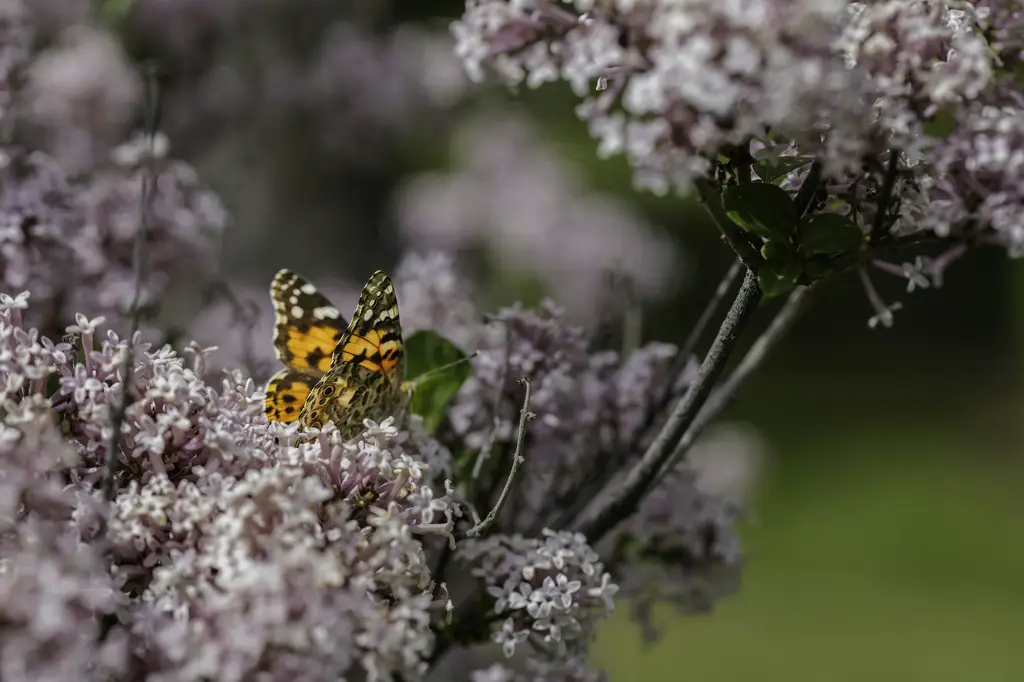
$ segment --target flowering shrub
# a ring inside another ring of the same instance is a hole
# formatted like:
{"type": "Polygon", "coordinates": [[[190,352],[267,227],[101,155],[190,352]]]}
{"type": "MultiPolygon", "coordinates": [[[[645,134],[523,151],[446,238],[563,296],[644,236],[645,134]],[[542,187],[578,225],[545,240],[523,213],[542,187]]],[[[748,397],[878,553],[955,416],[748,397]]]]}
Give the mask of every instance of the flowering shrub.
{"type": "MultiPolygon", "coordinates": [[[[227,224],[226,212],[189,166],[168,159],[165,139],[112,146],[120,127],[66,115],[65,103],[85,98],[117,122],[138,93],[95,78],[59,91],[70,49],[112,66],[124,58],[112,43],[87,32],[65,37],[50,61],[35,59],[30,28],[48,41],[46,23],[13,1],[0,13],[0,119],[18,128],[20,146],[4,146],[0,174],[0,674],[4,680],[419,680],[486,643],[503,662],[461,667],[474,682],[605,679],[586,661],[597,627],[621,596],[652,638],[652,604],[666,600],[683,610],[706,609],[736,588],[741,554],[733,529],[742,501],[703,469],[721,448],[754,449],[741,433],[709,443],[700,436],[785,332],[819,281],[856,269],[876,310],[872,323],[888,325],[897,306],[881,302],[866,273],[869,265],[906,278],[909,289],[940,285],[945,267],[977,245],[994,244],[1024,254],[1019,70],[1024,52],[1024,13],[1019,2],[950,3],[920,0],[856,3],[795,0],[470,0],[454,29],[457,51],[474,79],[491,70],[509,85],[566,80],[581,98],[578,109],[603,155],[624,154],[639,184],[660,193],[697,189],[737,259],[685,344],[604,350],[554,302],[504,308],[484,322],[450,256],[409,254],[395,271],[406,334],[430,329],[472,352],[471,371],[437,421],[397,413],[345,443],[331,423],[317,431],[268,422],[254,377],[215,361],[212,348],[150,345],[136,328],[135,312],[155,307],[187,266],[210,265],[212,244],[227,224]],[[728,374],[723,371],[762,296],[788,296],[778,315],[728,374]],[[743,278],[704,358],[693,354],[716,310],[743,278]],[[942,251],[894,264],[888,254],[929,241],[942,251]]],[[[550,175],[542,224],[495,191],[556,162],[523,144],[523,169],[470,159],[471,182],[489,181],[484,198],[459,196],[459,176],[441,182],[469,215],[448,248],[465,247],[473,222],[490,218],[534,260],[546,255],[534,230],[564,229],[578,242],[586,225],[614,244],[624,222],[572,200],[575,185],[557,172],[550,175]]],[[[424,64],[335,26],[334,38],[312,51],[318,68],[277,70],[286,101],[318,119],[320,103],[363,90],[369,81],[335,82],[333,65],[363,53],[406,74],[391,121],[363,112],[385,136],[413,120],[425,100],[450,104],[458,78],[415,87],[424,64]]],[[[405,194],[403,229],[417,247],[437,241],[436,200],[414,187],[405,194]]],[[[220,27],[241,5],[184,3],[204,19],[167,33],[164,49],[194,44],[197,27],[220,27]]],[[[635,276],[650,258],[649,290],[667,281],[675,261],[654,244],[635,244],[624,260],[635,276]]],[[[585,253],[578,265],[574,304],[593,286],[585,253]]],[[[312,131],[336,151],[372,138],[332,139],[330,124],[312,131]]],[[[166,4],[141,2],[136,18],[143,33],[166,4]]],[[[39,16],[60,15],[55,5],[37,6],[39,16]]],[[[539,269],[553,278],[560,260],[539,269]]]]}
{"type": "MultiPolygon", "coordinates": [[[[452,406],[450,429],[435,441],[414,416],[403,428],[370,422],[357,440],[344,444],[331,424],[300,439],[296,426],[266,422],[259,389],[238,371],[223,373],[218,387],[205,382],[212,350],[190,345],[183,354],[99,331],[104,320],[80,316],[58,343],[24,324],[30,295],[0,298],[0,369],[5,515],[2,591],[8,626],[0,640],[5,679],[129,679],[138,674],[154,680],[341,679],[359,669],[369,679],[419,679],[437,656],[454,646],[493,640],[509,656],[524,646],[532,647],[531,674],[586,675],[586,649],[619,589],[610,572],[650,571],[651,562],[666,561],[666,585],[676,582],[670,564],[680,559],[738,566],[738,553],[722,553],[695,540],[713,527],[719,537],[731,537],[732,513],[695,489],[692,478],[675,479],[666,495],[686,494],[704,513],[666,515],[656,497],[642,514],[651,518],[615,541],[632,547],[618,558],[602,559],[582,534],[549,529],[549,520],[588,477],[579,458],[603,458],[610,472],[630,453],[613,454],[660,379],[653,367],[672,358],[672,349],[661,344],[639,352],[619,370],[613,353],[587,354],[582,331],[565,327],[556,308],[505,310],[487,327],[466,316],[449,317],[444,327],[484,343],[471,379],[452,406]],[[475,537],[467,530],[492,504],[516,436],[510,420],[523,401],[513,377],[529,368],[534,386],[527,470],[492,529],[475,537]],[[479,457],[492,426],[490,473],[476,481],[459,463],[479,457]],[[446,586],[452,579],[463,590],[479,590],[480,599],[453,603],[446,586]],[[491,327],[508,329],[509,344],[487,345],[491,327]],[[124,391],[129,401],[116,439],[112,429],[124,391]],[[590,444],[568,436],[605,432],[590,444]],[[501,397],[495,406],[481,395],[501,397]]],[[[450,260],[436,256],[411,258],[398,271],[423,298],[409,300],[411,321],[432,295],[444,299],[454,278],[450,260]]]]}

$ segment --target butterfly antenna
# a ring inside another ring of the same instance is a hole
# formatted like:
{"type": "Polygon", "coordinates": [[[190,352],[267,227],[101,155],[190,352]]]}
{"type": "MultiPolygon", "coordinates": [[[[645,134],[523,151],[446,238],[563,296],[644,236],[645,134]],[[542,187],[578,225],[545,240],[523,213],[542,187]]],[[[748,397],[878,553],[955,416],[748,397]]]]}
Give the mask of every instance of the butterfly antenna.
{"type": "Polygon", "coordinates": [[[411,382],[414,387],[436,375],[447,371],[454,367],[471,360],[479,355],[480,351],[476,350],[462,358],[434,368],[415,378],[411,382]]]}

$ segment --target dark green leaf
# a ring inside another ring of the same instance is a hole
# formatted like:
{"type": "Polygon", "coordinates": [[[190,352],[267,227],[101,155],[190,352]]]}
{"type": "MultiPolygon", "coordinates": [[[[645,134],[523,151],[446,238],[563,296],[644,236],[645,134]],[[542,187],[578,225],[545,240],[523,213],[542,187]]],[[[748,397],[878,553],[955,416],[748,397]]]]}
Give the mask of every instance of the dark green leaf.
{"type": "Polygon", "coordinates": [[[761,255],[774,269],[779,270],[788,263],[797,259],[792,247],[788,244],[777,241],[768,241],[761,247],[761,255]]]}
{"type": "Polygon", "coordinates": [[[864,242],[863,233],[849,217],[833,213],[825,213],[811,216],[801,222],[799,229],[799,244],[804,253],[809,255],[820,254],[834,254],[858,250],[864,242]]]}
{"type": "Polygon", "coordinates": [[[800,156],[789,156],[771,160],[762,160],[755,163],[754,169],[760,179],[768,183],[776,183],[776,181],[784,179],[787,174],[794,170],[810,163],[812,159],[800,156]]]}
{"type": "Polygon", "coordinates": [[[423,417],[426,428],[432,432],[442,421],[447,405],[473,371],[465,353],[453,343],[435,332],[425,330],[414,333],[405,340],[405,351],[406,373],[416,383],[410,407],[412,412],[423,417]]]}
{"type": "Polygon", "coordinates": [[[793,290],[797,284],[802,272],[801,264],[796,261],[792,261],[777,269],[766,263],[758,271],[758,283],[766,299],[786,294],[793,290]]]}
{"type": "Polygon", "coordinates": [[[823,255],[816,255],[805,260],[803,266],[803,273],[810,279],[815,281],[821,279],[830,274],[835,270],[834,257],[823,255]]]}
{"type": "Polygon", "coordinates": [[[723,194],[724,207],[729,218],[746,231],[768,239],[787,240],[794,233],[798,217],[796,209],[790,197],[784,190],[771,184],[760,182],[753,182],[727,188],[723,194]]]}

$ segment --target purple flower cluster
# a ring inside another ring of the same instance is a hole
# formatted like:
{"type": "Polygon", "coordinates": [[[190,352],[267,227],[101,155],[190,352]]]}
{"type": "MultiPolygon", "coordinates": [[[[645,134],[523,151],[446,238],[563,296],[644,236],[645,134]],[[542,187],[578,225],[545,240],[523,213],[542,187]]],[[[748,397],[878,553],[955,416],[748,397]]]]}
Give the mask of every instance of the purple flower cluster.
{"type": "Polygon", "coordinates": [[[640,455],[625,448],[676,353],[669,345],[645,346],[621,364],[614,353],[587,351],[584,330],[567,326],[555,307],[505,309],[490,325],[476,322],[450,258],[435,255],[408,257],[398,273],[417,298],[405,302],[411,319],[427,323],[442,301],[457,302],[438,330],[481,344],[472,375],[450,410],[450,425],[435,441],[412,416],[398,429],[391,418],[373,423],[353,442],[343,443],[333,425],[300,434],[297,425],[267,424],[259,388],[239,371],[221,372],[218,387],[206,382],[212,350],[192,344],[181,354],[99,330],[104,321],[79,315],[58,343],[25,324],[29,295],[0,296],[0,454],[4,470],[0,586],[8,626],[0,635],[4,679],[64,678],[74,669],[81,679],[228,680],[333,680],[356,671],[372,680],[421,679],[438,653],[438,635],[456,627],[460,644],[492,642],[507,656],[529,647],[528,674],[494,666],[475,675],[519,680],[599,680],[602,674],[585,667],[588,646],[623,583],[640,600],[667,596],[690,609],[726,593],[714,570],[738,567],[739,555],[730,528],[736,508],[701,490],[689,468],[683,466],[600,551],[557,519],[574,503],[594,497],[595,465],[608,482],[640,455]],[[534,380],[533,420],[522,449],[527,463],[493,530],[476,539],[464,537],[465,526],[491,507],[516,441],[512,422],[523,401],[514,379],[523,374],[534,380]],[[455,589],[477,591],[484,611],[452,622],[448,583],[455,589]],[[479,476],[464,473],[453,454],[482,458],[479,476]],[[112,430],[124,390],[129,400],[116,440],[112,430]],[[132,352],[131,374],[122,374],[128,352],[132,352]],[[638,574],[661,581],[636,584],[638,574]]]}
{"type": "Polygon", "coordinates": [[[531,88],[553,80],[566,80],[583,100],[576,113],[586,122],[602,156],[624,154],[635,169],[637,185],[663,194],[673,187],[686,191],[692,178],[709,170],[715,150],[762,134],[766,128],[797,130],[813,125],[816,112],[828,101],[845,106],[850,98],[849,81],[831,47],[837,17],[844,11],[844,2],[752,0],[744,2],[673,2],[668,0],[556,1],[468,0],[465,16],[453,25],[457,53],[465,60],[470,77],[481,79],[487,66],[510,85],[525,81],[531,88]]]}
{"type": "Polygon", "coordinates": [[[179,135],[218,146],[218,137],[230,137],[258,111],[261,131],[285,132],[290,126],[301,125],[312,142],[309,152],[351,166],[372,166],[387,156],[381,150],[424,123],[425,117],[435,118],[462,98],[468,83],[442,34],[413,24],[385,32],[379,31],[379,12],[387,12],[387,3],[331,3],[320,0],[266,0],[255,4],[246,0],[191,0],[169,3],[158,0],[138,0],[134,4],[127,30],[131,40],[147,45],[154,55],[188,76],[167,95],[167,126],[179,135]],[[250,40],[251,32],[258,32],[260,40],[250,40]]]}
{"type": "Polygon", "coordinates": [[[140,304],[151,309],[186,272],[193,278],[212,269],[216,244],[229,219],[217,196],[207,189],[190,166],[168,157],[168,141],[159,135],[152,146],[140,136],[128,138],[128,126],[140,103],[141,80],[115,41],[104,31],[61,22],[81,13],[68,4],[60,12],[53,7],[11,0],[0,9],[0,120],[7,131],[0,155],[0,283],[4,290],[31,290],[34,298],[29,320],[56,335],[77,312],[109,316],[112,321],[125,312],[135,293],[132,257],[145,202],[148,215],[147,252],[150,256],[140,294],[140,304]],[[156,176],[147,202],[142,201],[142,175],[156,176]]]}
{"type": "MultiPolygon", "coordinates": [[[[878,2],[787,0],[743,0],[736,2],[649,0],[468,0],[463,18],[452,25],[458,50],[471,77],[480,80],[488,70],[510,85],[566,80],[582,99],[576,113],[587,123],[602,155],[624,154],[634,168],[637,185],[658,191],[689,191],[693,180],[711,171],[720,154],[731,154],[737,146],[761,160],[793,155],[820,161],[826,191],[840,201],[827,208],[851,215],[867,234],[901,236],[920,231],[943,238],[978,238],[1005,245],[1012,255],[1020,255],[1024,197],[1021,191],[1021,121],[1024,101],[1017,75],[1024,61],[1024,10],[1017,1],[958,3],[935,0],[886,0],[878,2]],[[877,221],[873,212],[887,185],[894,186],[884,219],[877,221]]],[[[808,170],[793,172],[787,187],[796,188],[808,170]]]]}
{"type": "Polygon", "coordinates": [[[594,635],[594,626],[614,608],[613,598],[618,590],[597,554],[580,534],[544,530],[540,539],[501,535],[483,540],[467,542],[460,552],[460,558],[474,563],[471,573],[485,584],[487,594],[494,599],[493,614],[501,623],[491,636],[507,657],[512,657],[518,645],[529,641],[544,658],[529,661],[534,672],[551,673],[585,666],[587,648],[594,635]]]}
{"type": "Polygon", "coordinates": [[[77,669],[81,679],[104,679],[104,671],[144,669],[151,680],[288,679],[334,680],[351,668],[363,669],[371,680],[419,676],[433,647],[432,621],[444,613],[445,599],[431,578],[425,546],[447,546],[459,511],[447,491],[435,494],[431,481],[445,473],[450,455],[413,427],[402,435],[388,422],[371,424],[356,444],[344,444],[331,427],[298,444],[294,427],[267,424],[257,387],[237,373],[227,375],[218,390],[200,380],[209,351],[192,346],[183,358],[168,348],[152,349],[136,337],[127,411],[115,454],[116,495],[107,507],[99,490],[115,411],[125,378],[119,373],[130,344],[113,333],[98,334],[99,320],[80,319],[69,330],[72,342],[53,343],[21,322],[28,296],[3,296],[0,317],[0,382],[3,414],[2,448],[6,505],[3,590],[9,622],[21,624],[0,637],[5,679],[69,679],[61,670],[77,669]],[[104,570],[94,535],[104,517],[110,566],[104,570]],[[99,635],[102,615],[117,616],[116,634],[99,635]]]}
{"type": "Polygon", "coordinates": [[[632,281],[635,294],[643,300],[655,300],[671,293],[685,271],[685,260],[668,235],[649,225],[623,204],[586,189],[576,169],[560,157],[525,118],[508,112],[499,117],[480,117],[461,122],[453,139],[456,167],[451,172],[420,173],[405,185],[398,197],[398,224],[411,248],[443,249],[450,252],[483,251],[494,271],[536,278],[547,291],[557,291],[560,302],[579,320],[593,321],[601,311],[595,310],[594,297],[608,271],[615,271],[632,281]]]}
{"type": "Polygon", "coordinates": [[[204,187],[188,165],[166,158],[166,142],[159,139],[152,159],[144,141],[140,138],[115,148],[111,161],[80,181],[70,179],[53,159],[43,153],[11,148],[0,151],[0,181],[5,189],[0,197],[0,281],[9,289],[29,288],[35,297],[31,320],[54,332],[78,310],[93,315],[119,315],[128,309],[135,290],[132,256],[141,218],[143,173],[156,173],[155,189],[149,199],[147,241],[148,264],[140,294],[140,305],[153,307],[172,284],[212,268],[214,261],[212,246],[227,224],[227,216],[217,197],[204,187]]]}
{"type": "MultiPolygon", "coordinates": [[[[527,462],[495,527],[508,537],[531,536],[544,529],[558,529],[588,508],[586,502],[597,499],[638,461],[650,439],[649,412],[673,371],[677,347],[652,342],[623,359],[613,352],[590,352],[584,329],[569,325],[556,305],[547,301],[534,311],[516,307],[503,310],[479,332],[474,370],[449,410],[450,423],[461,445],[451,448],[476,454],[481,480],[492,480],[506,470],[516,442],[516,425],[523,397],[517,378],[529,377],[533,388],[530,410],[538,415],[529,425],[524,453],[527,462]]],[[[668,598],[685,611],[705,607],[735,589],[741,558],[732,527],[738,515],[740,495],[724,495],[723,485],[701,486],[701,479],[710,479],[705,465],[696,470],[691,462],[684,462],[656,488],[633,517],[614,532],[603,555],[605,569],[617,578],[622,594],[633,598],[639,619],[649,627],[649,605],[668,598]]],[[[747,434],[737,433],[733,440],[718,439],[717,449],[753,453],[757,447],[747,434]]],[[[526,636],[512,621],[506,621],[502,644],[509,648],[526,636]]],[[[481,510],[488,509],[498,489],[485,487],[472,502],[481,510]]],[[[681,393],[696,375],[693,360],[671,388],[681,393]]],[[[699,451],[707,444],[702,439],[695,450],[699,451]]]]}

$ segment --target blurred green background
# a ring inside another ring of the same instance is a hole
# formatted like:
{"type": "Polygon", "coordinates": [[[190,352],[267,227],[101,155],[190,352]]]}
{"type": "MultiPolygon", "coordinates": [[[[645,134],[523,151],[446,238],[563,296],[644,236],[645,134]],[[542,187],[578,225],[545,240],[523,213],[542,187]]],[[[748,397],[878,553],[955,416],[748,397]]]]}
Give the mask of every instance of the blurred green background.
{"type": "MultiPolygon", "coordinates": [[[[765,435],[770,451],[742,529],[747,562],[740,591],[721,602],[713,613],[680,618],[667,610],[659,616],[666,636],[647,649],[623,608],[604,627],[593,657],[619,682],[636,679],[897,681],[1024,680],[1024,514],[1020,362],[1024,320],[1021,267],[998,252],[978,252],[949,269],[944,288],[905,294],[905,282],[881,273],[874,277],[884,299],[904,301],[893,329],[868,330],[867,319],[873,314],[855,277],[830,284],[731,408],[727,418],[751,423],[765,435]]],[[[445,26],[462,11],[460,2],[295,3],[296,9],[232,17],[182,16],[181,28],[146,21],[146,9],[160,3],[135,0],[135,12],[117,28],[134,59],[157,59],[165,69],[163,85],[172,102],[166,123],[174,145],[219,192],[238,221],[222,255],[226,276],[263,288],[276,268],[301,262],[311,275],[341,273],[358,282],[375,267],[392,265],[402,249],[388,205],[397,182],[410,174],[450,163],[447,136],[459,123],[426,119],[380,138],[354,160],[323,153],[323,142],[312,134],[308,107],[272,112],[251,104],[236,111],[198,107],[205,74],[226,65],[253,79],[274,62],[276,50],[307,56],[315,42],[304,37],[326,18],[350,20],[372,34],[385,37],[399,24],[412,21],[446,39],[445,26]]],[[[460,116],[467,111],[525,111],[539,124],[550,147],[574,165],[591,189],[618,198],[672,236],[691,255],[685,286],[645,310],[645,338],[681,342],[732,258],[694,201],[635,193],[623,160],[598,161],[594,144],[572,112],[576,100],[565,87],[552,86],[537,92],[484,89],[452,109],[460,116]]],[[[541,294],[535,285],[495,277],[486,296],[492,304],[541,294]]],[[[478,253],[468,256],[485,280],[497,264],[478,253]]],[[[764,326],[778,302],[768,302],[757,323],[764,326]]]]}

